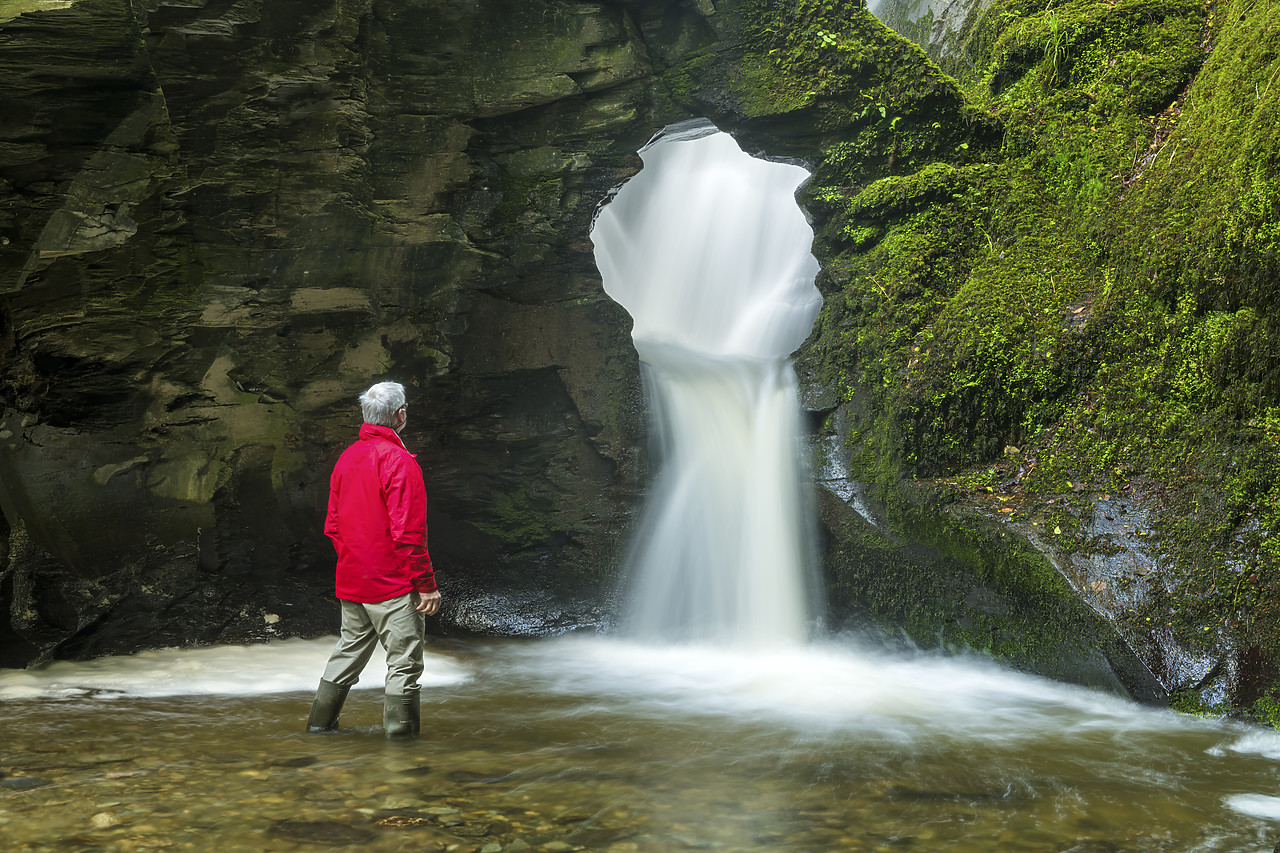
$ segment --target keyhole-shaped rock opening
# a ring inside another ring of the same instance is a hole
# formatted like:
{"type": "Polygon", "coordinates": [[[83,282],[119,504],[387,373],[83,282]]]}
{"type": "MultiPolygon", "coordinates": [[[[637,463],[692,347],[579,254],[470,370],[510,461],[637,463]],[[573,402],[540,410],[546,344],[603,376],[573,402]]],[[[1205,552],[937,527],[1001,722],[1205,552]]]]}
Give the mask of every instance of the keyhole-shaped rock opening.
{"type": "Polygon", "coordinates": [[[630,312],[650,408],[655,472],[630,558],[630,605],[624,630],[645,639],[760,644],[797,643],[809,636],[818,594],[800,445],[800,409],[791,353],[806,339],[822,299],[813,283],[819,265],[811,253],[812,230],[793,196],[809,174],[802,167],[756,159],[744,153],[731,136],[700,120],[668,128],[640,151],[645,167],[600,210],[591,233],[606,292],[630,312]]]}

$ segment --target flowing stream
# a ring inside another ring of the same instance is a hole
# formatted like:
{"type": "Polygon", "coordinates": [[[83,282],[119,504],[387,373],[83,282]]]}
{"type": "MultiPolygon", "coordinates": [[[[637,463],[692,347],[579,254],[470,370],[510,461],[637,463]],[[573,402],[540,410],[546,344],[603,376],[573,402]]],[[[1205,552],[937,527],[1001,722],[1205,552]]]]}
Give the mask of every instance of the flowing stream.
{"type": "Polygon", "coordinates": [[[646,167],[601,213],[593,236],[610,293],[631,311],[655,417],[657,476],[633,557],[635,614],[620,636],[432,644],[427,657],[421,741],[388,743],[381,733],[381,660],[374,660],[348,702],[337,734],[308,736],[301,731],[332,640],[291,640],[247,647],[170,650],[0,673],[0,836],[5,851],[300,851],[326,848],[463,853],[741,851],[1028,853],[1257,853],[1280,844],[1280,733],[1139,706],[1114,696],[1015,673],[980,659],[909,654],[837,639],[813,640],[812,558],[796,450],[798,408],[788,355],[806,335],[817,307],[807,226],[790,198],[804,170],[747,159],[729,138],[697,125],[673,129],[643,152],[646,167]]]}

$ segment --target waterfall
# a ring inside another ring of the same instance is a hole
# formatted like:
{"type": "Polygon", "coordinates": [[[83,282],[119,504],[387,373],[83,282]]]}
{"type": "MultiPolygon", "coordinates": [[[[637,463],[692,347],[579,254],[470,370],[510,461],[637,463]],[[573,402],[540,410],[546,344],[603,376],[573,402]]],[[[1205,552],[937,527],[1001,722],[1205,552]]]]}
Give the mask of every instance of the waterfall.
{"type": "Polygon", "coordinates": [[[645,166],[599,213],[591,234],[606,292],[630,313],[650,407],[655,474],[630,560],[630,610],[627,631],[646,639],[770,645],[804,642],[810,630],[816,593],[806,488],[800,460],[800,414],[795,373],[788,357],[806,338],[822,302],[812,281],[819,267],[809,250],[813,234],[793,195],[809,174],[801,167],[751,158],[728,135],[701,121],[669,127],[640,151],[645,166]]]}

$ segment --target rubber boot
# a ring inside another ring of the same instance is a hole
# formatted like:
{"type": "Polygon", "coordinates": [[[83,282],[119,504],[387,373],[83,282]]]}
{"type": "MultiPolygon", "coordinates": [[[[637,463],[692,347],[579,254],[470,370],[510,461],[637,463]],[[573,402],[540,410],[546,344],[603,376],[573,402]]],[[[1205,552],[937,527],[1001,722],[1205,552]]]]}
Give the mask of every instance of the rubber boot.
{"type": "Polygon", "coordinates": [[[420,694],[416,692],[408,695],[386,695],[384,701],[384,728],[387,738],[412,738],[418,736],[420,729],[420,694]]]}
{"type": "Polygon", "coordinates": [[[322,679],[319,684],[307,722],[307,732],[333,731],[337,729],[340,712],[350,689],[350,685],[341,685],[322,679]]]}

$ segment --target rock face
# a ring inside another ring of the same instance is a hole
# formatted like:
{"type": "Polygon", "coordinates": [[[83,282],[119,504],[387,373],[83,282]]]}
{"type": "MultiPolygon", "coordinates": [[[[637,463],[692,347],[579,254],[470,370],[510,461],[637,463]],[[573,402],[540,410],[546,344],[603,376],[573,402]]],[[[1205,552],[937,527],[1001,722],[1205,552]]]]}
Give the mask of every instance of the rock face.
{"type": "Polygon", "coordinates": [[[638,485],[641,403],[628,317],[601,292],[588,241],[590,218],[603,195],[638,167],[633,152],[649,135],[644,81],[652,67],[634,15],[623,7],[586,3],[273,2],[180,4],[87,0],[53,9],[4,6],[0,107],[0,504],[4,518],[4,665],[150,645],[332,630],[331,550],[320,532],[328,470],[360,422],[354,396],[374,381],[394,377],[411,388],[407,444],[418,453],[429,483],[431,547],[449,600],[445,624],[482,631],[539,632],[597,622],[600,596],[582,591],[609,576],[638,485]]]}
{"type": "Polygon", "coordinates": [[[958,54],[957,42],[966,23],[991,6],[994,0],[878,0],[872,0],[867,6],[880,20],[900,34],[918,44],[936,59],[952,58],[958,54]]]}
{"type": "MultiPolygon", "coordinates": [[[[411,387],[407,440],[428,475],[430,544],[446,596],[443,630],[535,635],[604,624],[633,509],[643,487],[643,403],[627,315],[603,294],[588,235],[595,209],[640,163],[633,152],[664,123],[706,115],[758,153],[802,159],[815,168],[816,253],[826,263],[847,249],[894,244],[891,219],[958,196],[999,146],[1000,125],[965,104],[954,82],[857,4],[770,3],[765,0],[652,0],[518,3],[507,0],[251,0],[246,3],[12,0],[0,19],[0,463],[0,666],[142,648],[333,631],[332,552],[320,532],[328,471],[359,425],[355,396],[373,381],[392,377],[411,387]]],[[[928,640],[941,620],[958,640],[1059,677],[1160,698],[1161,688],[1110,626],[1081,602],[1045,560],[993,528],[933,510],[925,498],[887,523],[858,509],[844,430],[830,426],[860,400],[829,368],[841,314],[831,311],[806,351],[812,414],[833,470],[820,497],[835,622],[865,617],[928,640]]],[[[847,268],[820,281],[829,300],[845,301],[847,268]]]]}

